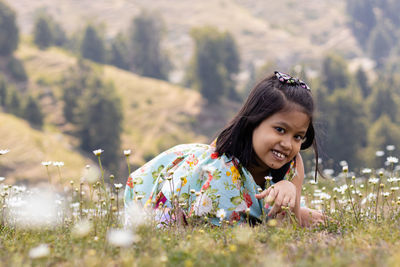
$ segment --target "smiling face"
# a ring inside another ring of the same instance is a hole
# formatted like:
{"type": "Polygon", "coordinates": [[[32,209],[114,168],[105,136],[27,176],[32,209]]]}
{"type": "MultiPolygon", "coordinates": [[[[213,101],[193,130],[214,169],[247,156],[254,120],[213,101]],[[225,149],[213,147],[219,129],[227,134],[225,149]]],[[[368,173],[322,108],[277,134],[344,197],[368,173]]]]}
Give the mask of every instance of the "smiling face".
{"type": "Polygon", "coordinates": [[[254,129],[252,137],[252,143],[254,151],[257,156],[260,167],[264,169],[279,169],[285,164],[291,161],[297,154],[299,152],[308,127],[310,123],[310,117],[299,109],[294,108],[289,110],[276,113],[262,121],[258,127],[254,129]]]}

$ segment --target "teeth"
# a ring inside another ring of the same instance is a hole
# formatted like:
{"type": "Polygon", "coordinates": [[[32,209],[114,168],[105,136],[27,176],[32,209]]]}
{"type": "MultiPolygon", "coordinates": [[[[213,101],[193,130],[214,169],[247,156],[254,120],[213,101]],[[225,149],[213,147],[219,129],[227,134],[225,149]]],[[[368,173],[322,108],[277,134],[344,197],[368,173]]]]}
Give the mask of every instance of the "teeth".
{"type": "Polygon", "coordinates": [[[277,156],[282,159],[284,159],[286,156],[283,154],[274,150],[272,152],[277,156]]]}

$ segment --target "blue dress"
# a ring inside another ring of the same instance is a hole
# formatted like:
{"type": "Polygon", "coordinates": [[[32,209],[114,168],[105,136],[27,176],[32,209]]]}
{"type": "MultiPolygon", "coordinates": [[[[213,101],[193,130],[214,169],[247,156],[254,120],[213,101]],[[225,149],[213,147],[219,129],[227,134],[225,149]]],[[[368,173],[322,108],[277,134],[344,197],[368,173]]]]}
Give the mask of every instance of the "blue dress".
{"type": "MultiPolygon", "coordinates": [[[[161,204],[165,207],[171,207],[171,200],[175,199],[174,204],[179,202],[186,216],[207,216],[214,224],[219,225],[221,219],[230,221],[243,222],[247,217],[246,210],[253,220],[262,220],[269,210],[265,209],[263,201],[255,198],[255,194],[261,189],[255,182],[249,171],[241,165],[237,158],[217,154],[214,145],[196,144],[182,144],[174,147],[162,153],[132,173],[128,177],[124,199],[126,208],[134,199],[140,199],[144,205],[156,208],[161,204]]],[[[293,160],[284,179],[292,180],[295,175],[295,164],[293,160]]]]}

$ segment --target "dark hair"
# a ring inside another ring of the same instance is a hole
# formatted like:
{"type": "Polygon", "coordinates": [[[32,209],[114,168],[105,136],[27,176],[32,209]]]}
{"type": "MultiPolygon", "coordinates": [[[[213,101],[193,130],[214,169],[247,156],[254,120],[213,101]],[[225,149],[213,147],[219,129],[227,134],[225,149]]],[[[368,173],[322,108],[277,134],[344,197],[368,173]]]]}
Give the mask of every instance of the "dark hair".
{"type": "MultiPolygon", "coordinates": [[[[275,74],[267,77],[257,84],[251,91],[246,101],[241,109],[231,121],[218,135],[216,145],[216,151],[221,155],[225,153],[228,156],[235,156],[245,168],[249,168],[251,164],[257,164],[256,155],[253,149],[252,140],[252,135],[255,128],[265,119],[278,112],[293,108],[295,103],[302,108],[302,112],[306,113],[310,119],[310,123],[305,136],[305,141],[301,144],[301,149],[307,149],[312,145],[314,149],[316,161],[315,178],[316,178],[318,167],[318,152],[313,123],[314,102],[312,98],[311,91],[302,87],[298,84],[290,84],[279,81],[275,74]]],[[[286,173],[290,166],[290,162],[279,169],[270,171],[274,182],[282,179],[286,173]]]]}

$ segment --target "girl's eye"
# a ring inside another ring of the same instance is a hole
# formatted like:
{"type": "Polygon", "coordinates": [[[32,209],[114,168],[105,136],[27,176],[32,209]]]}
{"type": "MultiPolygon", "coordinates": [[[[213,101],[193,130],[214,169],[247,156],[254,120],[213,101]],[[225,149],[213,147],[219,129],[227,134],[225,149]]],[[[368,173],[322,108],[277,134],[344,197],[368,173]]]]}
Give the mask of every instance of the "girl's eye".
{"type": "Polygon", "coordinates": [[[285,130],[283,128],[279,127],[275,127],[275,130],[278,132],[283,134],[284,132],[285,134],[285,130]]]}
{"type": "Polygon", "coordinates": [[[296,141],[303,141],[304,139],[304,137],[300,135],[296,135],[295,138],[296,141]]]}

